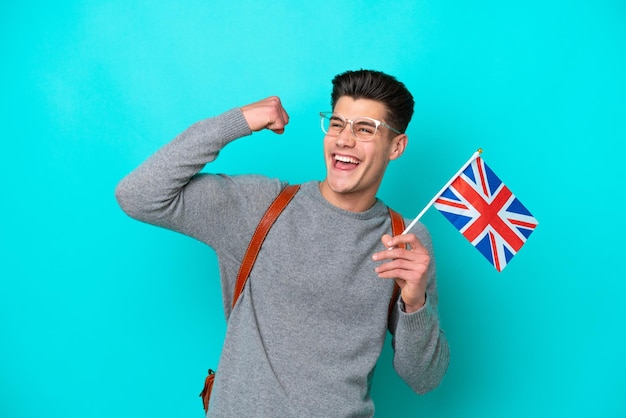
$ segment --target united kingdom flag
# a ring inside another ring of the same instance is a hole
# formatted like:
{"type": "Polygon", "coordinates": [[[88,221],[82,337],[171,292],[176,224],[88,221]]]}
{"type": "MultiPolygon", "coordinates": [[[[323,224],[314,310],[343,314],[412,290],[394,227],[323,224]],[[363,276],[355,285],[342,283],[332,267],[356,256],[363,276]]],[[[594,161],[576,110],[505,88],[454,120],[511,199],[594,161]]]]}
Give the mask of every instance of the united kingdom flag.
{"type": "Polygon", "coordinates": [[[434,205],[468,240],[477,249],[491,262],[498,271],[502,271],[511,259],[517,253],[539,223],[535,218],[484,162],[481,158],[477,157],[444,191],[435,201],[434,205]]]}

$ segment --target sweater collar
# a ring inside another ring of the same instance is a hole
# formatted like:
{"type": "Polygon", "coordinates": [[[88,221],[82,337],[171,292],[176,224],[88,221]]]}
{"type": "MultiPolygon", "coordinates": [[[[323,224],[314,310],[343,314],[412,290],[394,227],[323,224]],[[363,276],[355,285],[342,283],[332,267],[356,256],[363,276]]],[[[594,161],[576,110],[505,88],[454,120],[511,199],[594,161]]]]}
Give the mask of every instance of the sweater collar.
{"type": "Polygon", "coordinates": [[[304,183],[301,186],[301,190],[318,204],[340,215],[356,219],[371,219],[382,215],[387,216],[387,208],[383,201],[377,198],[373,206],[365,211],[359,212],[353,212],[345,210],[334,205],[327,201],[322,195],[320,189],[320,181],[317,180],[304,183]]]}

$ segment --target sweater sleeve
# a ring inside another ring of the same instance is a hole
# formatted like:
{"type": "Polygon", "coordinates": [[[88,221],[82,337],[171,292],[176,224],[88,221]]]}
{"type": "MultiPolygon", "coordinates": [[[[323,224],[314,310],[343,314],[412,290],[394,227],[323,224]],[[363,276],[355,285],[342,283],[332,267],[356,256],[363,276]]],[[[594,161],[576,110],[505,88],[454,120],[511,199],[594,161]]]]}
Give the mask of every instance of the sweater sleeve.
{"type": "Polygon", "coordinates": [[[132,218],[190,236],[206,244],[215,250],[220,261],[220,273],[225,315],[229,315],[236,274],[247,245],[260,218],[284,185],[279,179],[272,179],[259,175],[247,175],[231,176],[223,174],[199,173],[206,165],[214,161],[222,149],[231,142],[252,133],[240,109],[233,109],[220,115],[200,121],[192,125],[156,152],[119,182],[115,190],[115,195],[122,210],[132,218]]]}
{"type": "Polygon", "coordinates": [[[115,193],[118,202],[124,212],[135,219],[186,234],[210,244],[211,236],[211,220],[217,222],[224,217],[213,212],[228,210],[228,203],[219,201],[228,199],[231,194],[222,193],[223,189],[229,187],[227,178],[223,176],[197,174],[208,164],[215,160],[222,148],[235,139],[252,134],[240,110],[233,109],[223,114],[195,123],[159,150],[138,167],[120,181],[116,188],[115,193]],[[200,216],[203,222],[197,222],[200,216]]]}
{"type": "MultiPolygon", "coordinates": [[[[401,299],[397,301],[397,306],[391,317],[390,328],[394,352],[393,365],[399,376],[418,394],[424,394],[434,389],[439,385],[447,370],[450,356],[448,344],[444,331],[441,329],[437,307],[438,299],[436,284],[436,270],[434,257],[431,257],[431,262],[428,273],[427,296],[425,305],[418,311],[411,313],[406,313],[401,299]]],[[[422,224],[417,224],[415,230],[418,239],[428,248],[432,256],[432,244],[429,233],[422,224]]]]}

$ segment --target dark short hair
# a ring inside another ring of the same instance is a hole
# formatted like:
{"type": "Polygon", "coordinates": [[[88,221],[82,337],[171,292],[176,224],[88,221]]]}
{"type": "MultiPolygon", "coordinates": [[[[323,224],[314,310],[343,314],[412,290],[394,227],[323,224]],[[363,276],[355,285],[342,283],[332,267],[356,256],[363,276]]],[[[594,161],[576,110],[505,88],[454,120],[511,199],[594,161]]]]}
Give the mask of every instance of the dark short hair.
{"type": "Polygon", "coordinates": [[[361,69],[354,71],[347,71],[336,76],[332,79],[333,89],[331,95],[331,103],[333,111],[340,97],[347,96],[355,99],[368,99],[378,101],[385,105],[388,111],[386,123],[402,132],[405,132],[414,112],[414,101],[413,97],[404,84],[394,77],[379,71],[361,69]]]}

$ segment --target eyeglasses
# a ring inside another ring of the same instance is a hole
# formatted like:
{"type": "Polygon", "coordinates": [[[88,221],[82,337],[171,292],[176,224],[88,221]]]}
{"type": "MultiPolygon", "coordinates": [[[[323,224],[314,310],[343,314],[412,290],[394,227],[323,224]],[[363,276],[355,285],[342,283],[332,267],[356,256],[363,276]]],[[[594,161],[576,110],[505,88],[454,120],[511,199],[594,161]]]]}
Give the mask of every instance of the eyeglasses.
{"type": "Polygon", "coordinates": [[[349,123],[351,132],[357,140],[364,142],[373,140],[380,125],[398,134],[401,134],[401,132],[381,121],[367,117],[357,117],[351,120],[347,119],[340,114],[331,112],[320,112],[321,120],[321,128],[323,132],[331,136],[338,136],[349,123]]]}

